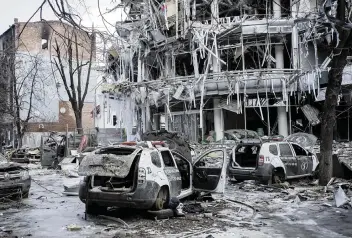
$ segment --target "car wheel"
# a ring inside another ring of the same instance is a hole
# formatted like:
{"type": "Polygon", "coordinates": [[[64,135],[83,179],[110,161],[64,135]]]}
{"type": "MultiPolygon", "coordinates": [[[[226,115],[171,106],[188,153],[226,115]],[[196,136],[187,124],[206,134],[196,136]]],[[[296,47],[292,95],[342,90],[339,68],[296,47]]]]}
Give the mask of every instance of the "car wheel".
{"type": "Polygon", "coordinates": [[[162,209],[164,210],[154,211],[148,211],[148,213],[152,219],[156,219],[155,218],[159,220],[162,219],[167,219],[171,217],[174,217],[174,211],[171,209],[162,209]]]}
{"type": "Polygon", "coordinates": [[[86,204],[86,213],[92,215],[96,215],[103,214],[107,211],[107,207],[100,206],[96,204],[86,204]]]}
{"type": "Polygon", "coordinates": [[[168,189],[165,187],[164,187],[159,190],[154,206],[154,210],[161,210],[167,207],[167,206],[169,199],[168,189]]]}
{"type": "Polygon", "coordinates": [[[269,185],[273,184],[277,184],[281,183],[285,181],[285,176],[283,172],[281,170],[273,169],[272,174],[272,176],[269,182],[269,185]]]}

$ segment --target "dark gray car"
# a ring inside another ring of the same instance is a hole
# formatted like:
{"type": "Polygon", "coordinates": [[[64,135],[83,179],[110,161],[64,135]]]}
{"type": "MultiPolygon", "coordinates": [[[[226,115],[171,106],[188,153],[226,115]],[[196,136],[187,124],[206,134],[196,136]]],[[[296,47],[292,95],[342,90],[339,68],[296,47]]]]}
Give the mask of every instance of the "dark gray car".
{"type": "Polygon", "coordinates": [[[27,170],[20,164],[16,163],[8,162],[4,156],[0,154],[0,197],[7,197],[11,198],[16,196],[20,196],[23,198],[27,198],[28,196],[31,184],[31,178],[27,170]]]}

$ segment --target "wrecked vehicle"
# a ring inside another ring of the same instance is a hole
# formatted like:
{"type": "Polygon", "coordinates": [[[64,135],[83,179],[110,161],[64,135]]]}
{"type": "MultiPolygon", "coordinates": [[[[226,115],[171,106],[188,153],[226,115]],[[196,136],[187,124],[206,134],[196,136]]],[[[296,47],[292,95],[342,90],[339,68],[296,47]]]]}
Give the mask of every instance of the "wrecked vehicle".
{"type": "Polygon", "coordinates": [[[8,162],[4,156],[0,154],[0,198],[8,197],[21,196],[23,199],[28,197],[31,184],[31,178],[28,172],[25,168],[20,165],[22,164],[12,163],[8,162]]]}
{"type": "Polygon", "coordinates": [[[257,142],[261,143],[262,141],[261,137],[259,136],[257,132],[251,130],[239,129],[231,129],[233,130],[228,130],[224,131],[224,136],[222,140],[219,142],[223,142],[227,144],[236,143],[238,143],[244,140],[248,141],[257,142]]]}
{"type": "Polygon", "coordinates": [[[230,177],[235,179],[238,181],[255,179],[265,183],[269,183],[287,180],[288,179],[311,176],[313,175],[319,163],[318,159],[315,153],[307,150],[304,148],[310,148],[315,144],[316,140],[313,135],[306,134],[304,135],[297,135],[286,138],[284,142],[266,142],[262,144],[256,143],[240,143],[232,149],[231,156],[231,161],[229,167],[228,173],[230,177]]]}
{"type": "Polygon", "coordinates": [[[102,212],[111,206],[122,207],[131,207],[141,209],[147,209],[160,210],[166,207],[171,197],[176,197],[180,199],[191,195],[195,191],[222,192],[225,186],[226,160],[226,151],[222,148],[213,149],[204,153],[192,162],[191,156],[186,157],[175,151],[171,151],[164,142],[149,142],[130,142],[115,146],[104,147],[97,150],[83,159],[79,168],[79,176],[86,176],[80,185],[79,194],[80,200],[86,204],[86,212],[89,214],[97,214],[102,212]]]}
{"type": "Polygon", "coordinates": [[[10,161],[18,163],[35,163],[40,162],[41,158],[41,153],[40,148],[20,148],[22,149],[17,149],[13,151],[9,154],[10,161]]]}

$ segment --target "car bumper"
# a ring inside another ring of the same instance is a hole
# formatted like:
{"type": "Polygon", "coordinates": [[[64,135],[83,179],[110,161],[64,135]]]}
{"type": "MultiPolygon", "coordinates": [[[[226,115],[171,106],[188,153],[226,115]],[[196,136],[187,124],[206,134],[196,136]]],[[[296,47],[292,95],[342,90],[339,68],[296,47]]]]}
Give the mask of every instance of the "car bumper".
{"type": "Polygon", "coordinates": [[[31,179],[27,179],[29,180],[22,180],[12,181],[0,182],[0,197],[5,197],[13,195],[24,194],[29,192],[31,184],[31,179]]]}
{"type": "Polygon", "coordinates": [[[232,168],[229,168],[228,173],[229,177],[234,178],[237,180],[254,180],[255,178],[255,173],[254,175],[255,169],[253,168],[252,170],[248,169],[234,168],[230,167],[232,168]]]}
{"type": "Polygon", "coordinates": [[[29,163],[30,162],[29,158],[15,158],[17,157],[9,159],[12,161],[10,162],[21,163],[29,163]]]}
{"type": "Polygon", "coordinates": [[[102,191],[97,187],[87,190],[87,182],[81,182],[79,190],[79,196],[82,202],[86,203],[88,197],[89,204],[96,204],[100,206],[113,207],[126,207],[140,209],[150,209],[154,204],[158,193],[161,187],[155,182],[148,181],[142,185],[138,185],[134,192],[110,192],[102,191]]]}

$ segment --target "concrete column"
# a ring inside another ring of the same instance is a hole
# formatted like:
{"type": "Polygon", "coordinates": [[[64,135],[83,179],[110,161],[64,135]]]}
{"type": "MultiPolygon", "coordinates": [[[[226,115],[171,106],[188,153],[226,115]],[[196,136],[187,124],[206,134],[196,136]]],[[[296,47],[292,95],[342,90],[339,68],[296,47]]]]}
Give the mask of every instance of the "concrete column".
{"type": "Polygon", "coordinates": [[[154,124],[153,122],[154,126],[155,131],[156,130],[160,130],[160,116],[159,114],[154,114],[153,117],[154,124]]]}
{"type": "Polygon", "coordinates": [[[145,111],[145,116],[146,132],[149,131],[153,130],[152,129],[151,116],[149,103],[148,105],[147,103],[145,111]]]}
{"type": "Polygon", "coordinates": [[[274,18],[280,18],[281,16],[281,0],[276,0],[274,1],[273,2],[273,12],[274,18]]]}
{"type": "Polygon", "coordinates": [[[216,140],[221,140],[223,137],[223,126],[222,113],[222,109],[217,109],[220,105],[220,99],[215,98],[213,99],[214,111],[214,127],[216,135],[216,140]]]}
{"type": "Polygon", "coordinates": [[[284,136],[284,137],[288,136],[288,132],[287,117],[286,107],[284,106],[279,106],[281,107],[277,107],[278,119],[278,128],[279,134],[284,136]]]}
{"type": "MultiPolygon", "coordinates": [[[[277,108],[278,118],[278,126],[279,134],[284,136],[288,136],[288,135],[287,114],[285,106],[281,106],[277,108]]],[[[276,68],[279,69],[283,69],[284,67],[284,58],[283,53],[284,49],[283,45],[279,44],[281,45],[275,45],[275,52],[276,68]]]]}
{"type": "Polygon", "coordinates": [[[277,44],[279,45],[275,45],[275,52],[276,68],[279,69],[283,69],[284,67],[284,46],[281,44],[277,44]]]}

